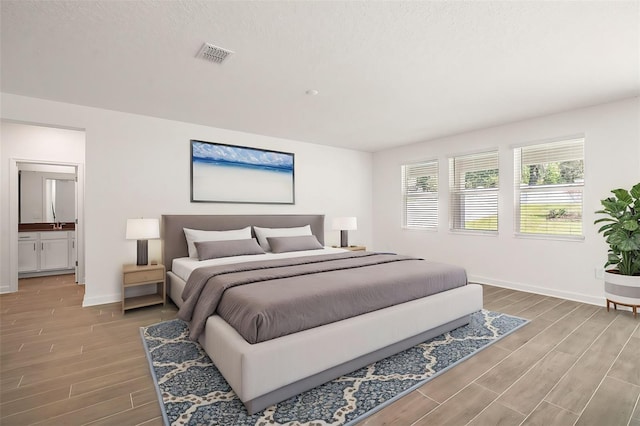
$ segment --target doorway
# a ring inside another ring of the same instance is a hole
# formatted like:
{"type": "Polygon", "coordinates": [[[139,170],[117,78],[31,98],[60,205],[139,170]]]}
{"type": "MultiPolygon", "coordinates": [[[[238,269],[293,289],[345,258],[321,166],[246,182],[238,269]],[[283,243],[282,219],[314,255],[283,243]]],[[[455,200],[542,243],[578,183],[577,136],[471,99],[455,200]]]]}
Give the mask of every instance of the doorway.
{"type": "Polygon", "coordinates": [[[78,282],[78,268],[76,244],[77,204],[77,165],[66,165],[51,163],[18,162],[18,279],[44,276],[74,274],[75,282],[78,282]]]}
{"type": "Polygon", "coordinates": [[[10,270],[12,291],[18,291],[18,277],[26,275],[19,273],[21,266],[21,243],[31,247],[32,241],[25,243],[20,241],[20,236],[38,234],[37,248],[42,250],[35,259],[38,265],[28,276],[48,275],[53,271],[70,273],[59,264],[61,258],[68,262],[71,257],[76,284],[84,284],[84,207],[84,170],[82,164],[28,160],[10,159],[10,238],[11,250],[10,270]],[[66,206],[61,209],[61,204],[54,199],[56,186],[63,188],[69,184],[57,185],[50,180],[68,180],[69,173],[59,173],[59,171],[72,171],[74,176],[73,189],[73,208],[66,206]],[[35,180],[40,180],[42,191],[33,198],[21,193],[27,187],[20,184],[24,173],[33,172],[37,175],[35,180]],[[66,242],[57,237],[52,239],[53,234],[48,231],[45,238],[50,239],[45,241],[40,239],[46,226],[51,226],[53,231],[65,233],[66,242]],[[44,265],[40,256],[47,252],[49,248],[53,254],[50,258],[56,259],[53,264],[44,265]],[[61,249],[63,241],[68,249],[64,257],[55,253],[62,253],[61,249]],[[51,179],[57,177],[65,177],[68,179],[51,179]],[[66,209],[65,216],[59,216],[66,209]],[[31,226],[34,232],[28,232],[31,226]],[[41,203],[36,203],[39,198],[41,203]]]}
{"type": "MultiPolygon", "coordinates": [[[[18,267],[19,261],[18,250],[18,229],[20,221],[20,195],[19,183],[20,179],[19,168],[28,165],[33,167],[56,166],[73,168],[78,182],[73,184],[76,192],[74,211],[77,221],[74,225],[74,234],[75,240],[71,246],[76,249],[77,263],[77,284],[85,284],[85,266],[84,239],[85,147],[86,135],[83,129],[62,128],[36,124],[1,120],[2,162],[8,166],[3,178],[3,189],[7,215],[2,215],[3,233],[2,249],[1,270],[4,284],[0,287],[0,293],[14,292],[18,290],[18,267]]],[[[50,213],[42,210],[42,223],[48,223],[47,216],[53,220],[53,209],[50,213]]],[[[52,192],[55,185],[48,183],[50,200],[52,200],[52,192]]],[[[43,197],[47,190],[47,183],[43,183],[43,197]]],[[[56,210],[56,219],[53,223],[62,221],[58,220],[60,211],[56,210]]],[[[53,259],[55,265],[60,259],[53,259]]]]}

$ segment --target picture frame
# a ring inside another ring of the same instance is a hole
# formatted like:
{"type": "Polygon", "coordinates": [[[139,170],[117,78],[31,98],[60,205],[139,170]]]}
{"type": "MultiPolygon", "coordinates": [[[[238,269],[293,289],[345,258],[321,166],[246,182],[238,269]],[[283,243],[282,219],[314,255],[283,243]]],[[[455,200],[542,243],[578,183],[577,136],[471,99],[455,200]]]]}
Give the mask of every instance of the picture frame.
{"type": "Polygon", "coordinates": [[[261,204],[295,204],[295,154],[259,148],[203,141],[192,139],[190,143],[190,202],[261,204]]]}

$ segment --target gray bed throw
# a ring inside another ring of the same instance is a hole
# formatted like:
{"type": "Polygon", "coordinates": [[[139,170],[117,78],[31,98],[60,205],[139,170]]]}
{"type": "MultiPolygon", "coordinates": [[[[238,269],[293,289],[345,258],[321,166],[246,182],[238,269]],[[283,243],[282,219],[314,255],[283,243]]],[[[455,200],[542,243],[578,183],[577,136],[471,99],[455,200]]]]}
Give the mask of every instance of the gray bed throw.
{"type": "Polygon", "coordinates": [[[216,312],[250,343],[257,343],[427,296],[467,284],[466,271],[462,268],[399,255],[364,252],[350,252],[325,255],[242,263],[222,266],[204,267],[194,270],[188,280],[182,295],[184,302],[177,316],[190,324],[190,339],[196,340],[204,329],[208,317],[216,312]]]}

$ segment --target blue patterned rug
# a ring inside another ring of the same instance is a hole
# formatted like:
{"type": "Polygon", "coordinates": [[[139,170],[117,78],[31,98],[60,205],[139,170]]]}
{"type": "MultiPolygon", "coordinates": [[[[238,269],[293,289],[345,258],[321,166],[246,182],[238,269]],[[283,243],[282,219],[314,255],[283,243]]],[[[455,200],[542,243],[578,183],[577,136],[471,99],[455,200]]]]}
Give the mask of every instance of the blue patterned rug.
{"type": "Polygon", "coordinates": [[[141,328],[142,337],[153,375],[166,424],[177,425],[310,425],[315,424],[338,425],[355,424],[450,368],[526,324],[528,320],[484,310],[472,315],[471,323],[420,344],[277,404],[250,416],[243,405],[198,343],[188,340],[187,324],[177,319],[141,328]]]}

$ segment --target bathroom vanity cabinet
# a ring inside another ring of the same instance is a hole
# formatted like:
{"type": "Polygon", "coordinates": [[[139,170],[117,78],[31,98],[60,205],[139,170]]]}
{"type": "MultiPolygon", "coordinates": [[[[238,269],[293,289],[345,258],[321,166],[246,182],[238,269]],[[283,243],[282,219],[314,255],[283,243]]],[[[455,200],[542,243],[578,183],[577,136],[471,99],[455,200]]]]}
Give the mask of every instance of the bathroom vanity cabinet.
{"type": "Polygon", "coordinates": [[[20,277],[37,276],[62,273],[71,273],[75,268],[75,231],[53,230],[52,231],[30,232],[18,232],[18,271],[20,277]]]}

